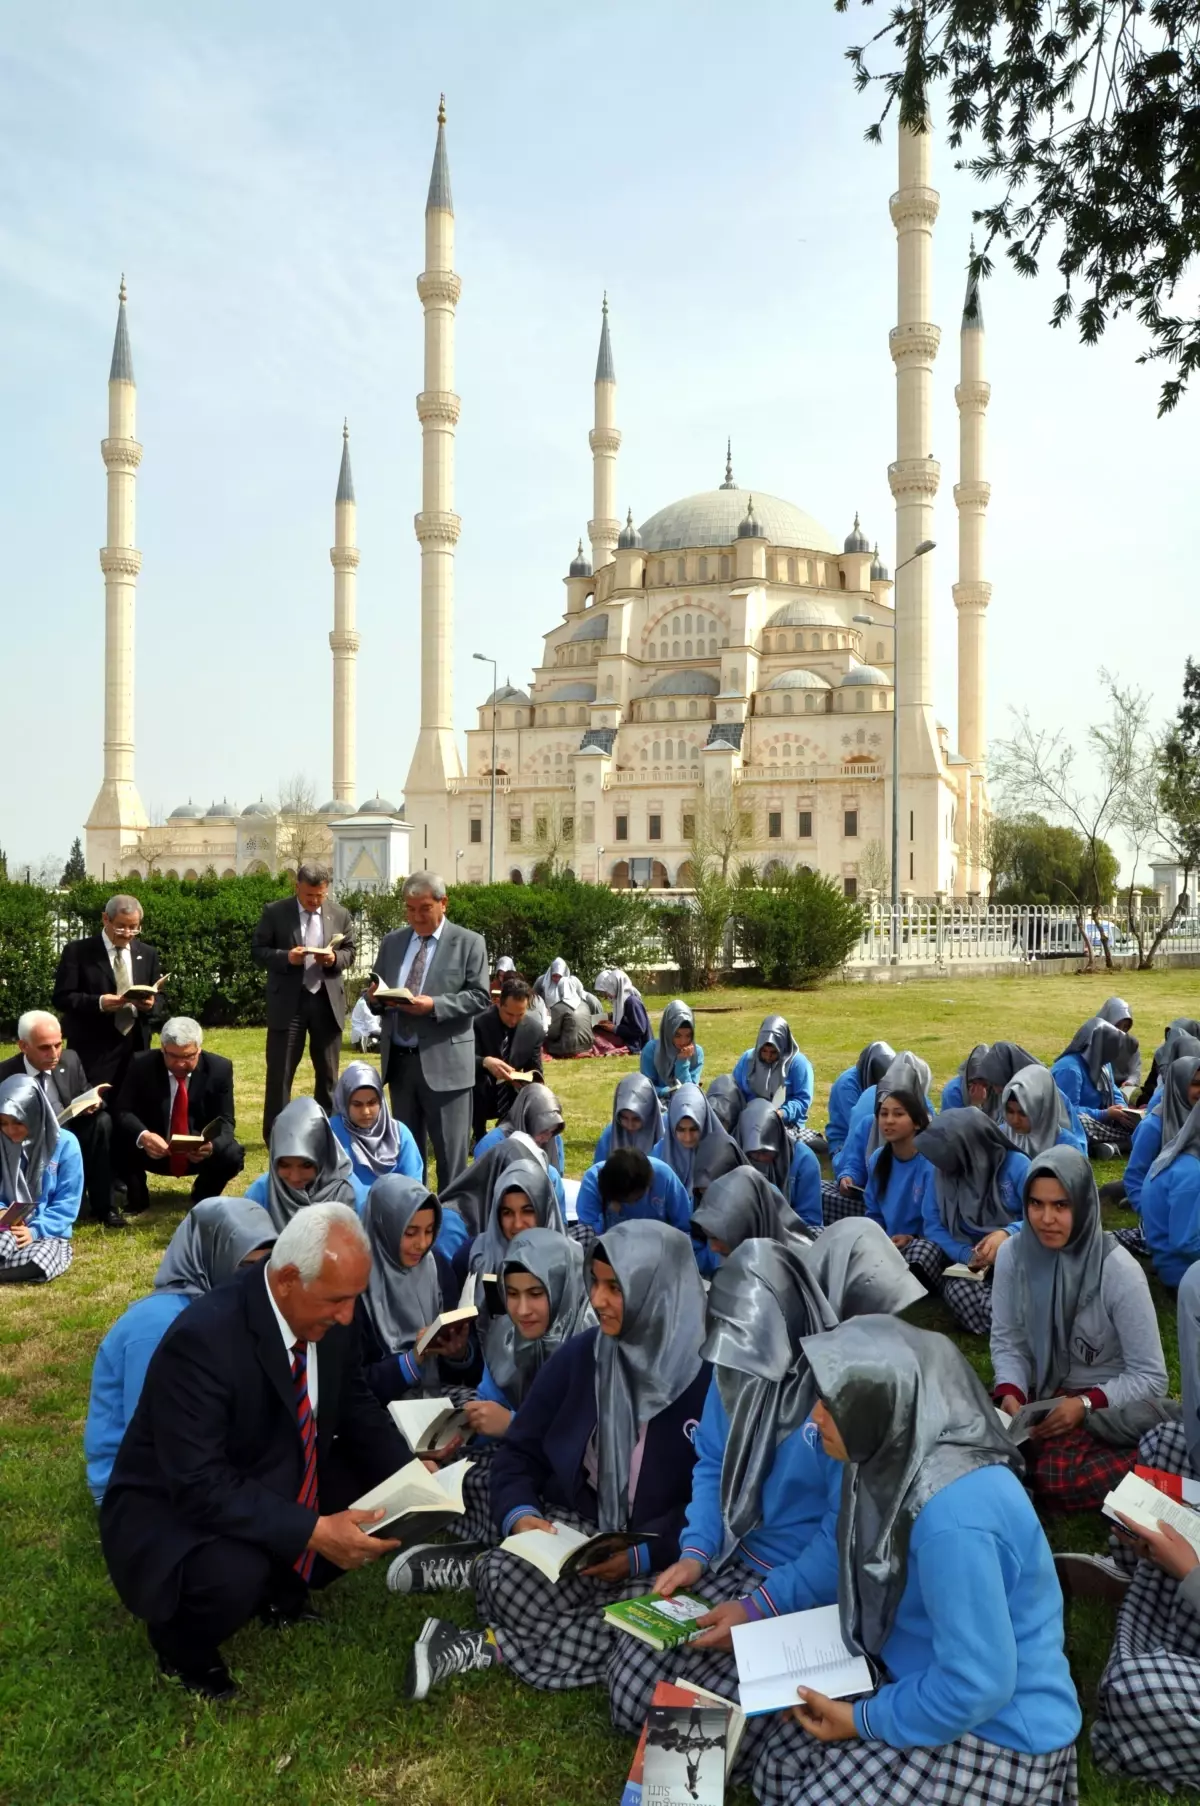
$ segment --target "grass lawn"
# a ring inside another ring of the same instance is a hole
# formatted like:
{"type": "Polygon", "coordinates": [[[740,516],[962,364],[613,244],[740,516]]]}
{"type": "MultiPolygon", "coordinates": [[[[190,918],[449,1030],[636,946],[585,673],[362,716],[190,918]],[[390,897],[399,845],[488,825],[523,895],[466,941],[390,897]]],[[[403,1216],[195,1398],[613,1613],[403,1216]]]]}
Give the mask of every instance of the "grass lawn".
{"type": "MultiPolygon", "coordinates": [[[[178,1806],[220,1801],[318,1803],[322,1806],[597,1806],[618,1801],[632,1746],[609,1730],[605,1696],[595,1692],[539,1696],[498,1673],[468,1676],[415,1709],[399,1702],[401,1667],[429,1602],[403,1602],[385,1593],[382,1568],[351,1574],[323,1597],[323,1625],[280,1635],[248,1628],[227,1649],[244,1691],[231,1707],[211,1708],[157,1682],[143,1629],[125,1614],[107,1582],[84,1478],[81,1439],[93,1353],[102,1335],[130,1300],[144,1294],[179,1215],[184,1182],[161,1181],[151,1210],[127,1233],[80,1226],[72,1271],[48,1288],[0,1288],[0,1509],[5,1533],[0,1579],[0,1803],[9,1806],[99,1806],[121,1801],[178,1806]]],[[[768,1009],[783,1007],[818,1076],[814,1120],[822,1124],[829,1084],[869,1039],[881,1037],[930,1059],[938,1089],[977,1040],[1013,1039],[1049,1060],[1109,992],[1103,976],[959,980],[896,986],[838,986],[783,997],[749,989],[709,993],[694,1000],[708,1078],[730,1069],[768,1009]]],[[[555,1065],[552,1080],[567,1113],[567,1171],[579,1175],[610,1112],[612,1087],[633,1062],[608,1059],[555,1065]]],[[[263,1080],[262,1031],[213,1031],[208,1045],[235,1058],[247,1182],[266,1166],[258,1131],[263,1080]]],[[[1168,1018],[1197,1012],[1193,974],[1120,974],[1147,1060],[1168,1018]]],[[[1081,1695],[1089,1700],[1108,1650],[1111,1610],[1091,1605],[1071,1609],[1068,1644],[1081,1695]]],[[[1168,1797],[1095,1774],[1084,1751],[1082,1797],[1088,1806],[1168,1797]]],[[[1057,1547],[1100,1547],[1104,1539],[1098,1519],[1078,1519],[1049,1526],[1057,1547]]],[[[1174,1312],[1156,1287],[1174,1389],[1178,1384],[1174,1312]]],[[[949,1328],[949,1318],[934,1303],[917,1307],[927,1327],[949,1328]]],[[[435,1608],[471,1623],[471,1601],[460,1596],[435,1608]]],[[[965,1351],[988,1377],[987,1349],[970,1345],[965,1351]]]]}

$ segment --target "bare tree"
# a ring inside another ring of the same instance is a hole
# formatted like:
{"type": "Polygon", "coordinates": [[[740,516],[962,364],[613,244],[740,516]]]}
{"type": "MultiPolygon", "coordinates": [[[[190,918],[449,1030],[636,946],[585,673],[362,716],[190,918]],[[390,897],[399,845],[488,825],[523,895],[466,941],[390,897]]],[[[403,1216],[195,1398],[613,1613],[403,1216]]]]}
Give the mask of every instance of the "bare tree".
{"type": "Polygon", "coordinates": [[[714,868],[723,883],[730,881],[731,866],[736,870],[742,855],[758,845],[753,810],[737,796],[732,786],[726,783],[718,783],[706,791],[697,803],[690,847],[694,872],[698,878],[703,867],[714,868]]]}
{"type": "Polygon", "coordinates": [[[548,800],[536,803],[534,815],[534,841],[539,855],[533,876],[544,880],[564,871],[573,864],[576,842],[574,802],[548,800]]]}
{"type": "Polygon", "coordinates": [[[289,778],[280,780],[277,808],[276,866],[282,869],[296,870],[306,859],[328,858],[331,838],[327,823],[317,810],[315,785],[311,779],[302,773],[293,773],[289,778]]]}
{"type": "Polygon", "coordinates": [[[858,860],[858,874],[860,889],[865,892],[887,893],[890,885],[890,860],[888,852],[881,840],[873,839],[866,844],[858,860]]]}

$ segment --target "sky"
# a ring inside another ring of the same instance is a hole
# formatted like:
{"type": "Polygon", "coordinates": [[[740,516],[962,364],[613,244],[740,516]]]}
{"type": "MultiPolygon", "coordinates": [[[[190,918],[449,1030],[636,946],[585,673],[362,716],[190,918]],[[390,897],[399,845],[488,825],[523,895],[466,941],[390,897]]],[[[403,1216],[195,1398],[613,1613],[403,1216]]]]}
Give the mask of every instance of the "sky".
{"type": "MultiPolygon", "coordinates": [[[[413,399],[422,385],[422,312],[415,292],[439,91],[445,90],[459,270],[455,716],[461,733],[491,684],[474,651],[498,658],[501,676],[525,683],[565,605],[561,579],[591,511],[589,431],[602,291],[608,290],[617,388],[619,506],[641,521],[673,499],[719,484],[730,435],[738,484],[792,499],[841,537],[855,516],[893,564],[894,377],[886,337],[895,319],[894,138],[865,143],[879,98],[855,92],[843,51],[864,32],[862,9],[838,17],[830,0],[718,7],[707,0],[648,0],[586,8],[547,4],[288,4],[128,0],[118,13],[72,3],[9,10],[0,76],[0,492],[7,739],[29,750],[0,791],[0,842],[13,869],[68,852],[102,778],[105,472],[100,457],[119,278],[125,272],[143,462],[138,476],[137,781],[153,821],[183,802],[247,804],[299,773],[331,792],[332,507],[346,416],[359,509],[359,794],[400,798],[418,723],[420,434],[413,399]]],[[[1121,324],[1092,350],[1049,325],[1055,274],[1027,283],[1002,269],[983,290],[989,369],[989,732],[1005,734],[1014,707],[1081,740],[1101,705],[1100,666],[1151,692],[1160,718],[1176,709],[1190,634],[1194,470],[1200,465],[1200,388],[1166,421],[1155,418],[1160,373],[1137,365],[1138,328],[1121,324]]],[[[933,443],[942,466],[935,563],[938,716],[953,729],[957,334],[972,218],[985,194],[937,145],[934,318],[942,324],[933,443]]]]}

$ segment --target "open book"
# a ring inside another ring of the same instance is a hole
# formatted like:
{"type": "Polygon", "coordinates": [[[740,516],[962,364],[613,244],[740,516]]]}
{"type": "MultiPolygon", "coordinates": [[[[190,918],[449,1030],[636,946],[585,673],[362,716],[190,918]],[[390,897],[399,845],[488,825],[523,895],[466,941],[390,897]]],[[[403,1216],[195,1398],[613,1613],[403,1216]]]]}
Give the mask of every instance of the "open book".
{"type": "Polygon", "coordinates": [[[315,954],[334,954],[345,941],[347,936],[343,933],[339,933],[332,936],[327,946],[323,948],[306,949],[306,953],[310,951],[315,954]]]}
{"type": "Polygon", "coordinates": [[[457,1306],[453,1309],[439,1313],[438,1317],[424,1330],[416,1342],[414,1352],[418,1360],[422,1358],[432,1343],[443,1330],[455,1324],[465,1322],[478,1317],[478,1312],[474,1300],[478,1276],[473,1272],[468,1272],[457,1306]]]}
{"type": "Polygon", "coordinates": [[[207,1123],[199,1134],[171,1134],[168,1139],[169,1152],[178,1153],[194,1152],[206,1143],[212,1142],[225,1126],[223,1118],[217,1118],[207,1123]]]}
{"type": "Polygon", "coordinates": [[[1135,1475],[1165,1494],[1168,1498],[1189,1506],[1200,1507],[1200,1481],[1157,1468],[1135,1464],[1133,1471],[1135,1475]]]}
{"type": "Polygon", "coordinates": [[[1015,1415],[1010,1415],[997,1406],[997,1413],[1003,1425],[1015,1443],[1019,1444],[1028,1440],[1034,1427],[1050,1414],[1063,1399],[1057,1397],[1039,1401],[1030,1401],[1020,1408],[1015,1415]]]}
{"type": "Polygon", "coordinates": [[[105,1094],[111,1089],[111,1085],[105,1083],[94,1086],[70,1101],[56,1117],[60,1127],[67,1126],[76,1118],[103,1104],[105,1094]]]}
{"type": "Polygon", "coordinates": [[[367,998],[369,1003],[376,1003],[383,1001],[413,1002],[415,994],[406,986],[388,986],[382,980],[378,980],[372,997],[367,998]]]}
{"type": "Polygon", "coordinates": [[[642,1597],[618,1602],[605,1608],[603,1615],[614,1627],[660,1651],[691,1641],[697,1633],[699,1619],[712,1609],[707,1602],[683,1593],[664,1599],[651,1593],[642,1597]]]}
{"type": "Polygon", "coordinates": [[[850,1650],[842,1635],[838,1606],[834,1604],[731,1627],[742,1711],[748,1716],[788,1709],[797,1703],[797,1687],[808,1686],[835,1700],[873,1692],[874,1682],[868,1661],[850,1650]]]}
{"type": "Polygon", "coordinates": [[[364,1526],[367,1534],[411,1543],[442,1528],[455,1517],[464,1515],[463,1481],[472,1464],[469,1460],[459,1460],[431,1475],[419,1460],[415,1459],[353,1502],[351,1509],[362,1511],[384,1509],[386,1517],[374,1526],[364,1526]]]}
{"type": "Polygon", "coordinates": [[[1106,1495],[1102,1509],[1104,1516],[1119,1523],[1118,1512],[1139,1528],[1157,1532],[1160,1520],[1171,1526],[1200,1554],[1200,1513],[1187,1505],[1179,1503],[1135,1473],[1128,1473],[1121,1480],[1118,1486],[1106,1495]]]}
{"type": "Polygon", "coordinates": [[[409,1399],[389,1402],[388,1411],[415,1454],[437,1453],[459,1438],[469,1438],[472,1434],[464,1412],[445,1399],[409,1399]]]}
{"type": "Polygon", "coordinates": [[[554,1531],[528,1530],[508,1536],[500,1545],[503,1550],[526,1561],[554,1583],[564,1576],[571,1576],[583,1569],[598,1564],[617,1552],[655,1538],[644,1533],[616,1532],[585,1533],[560,1523],[554,1531]]]}
{"type": "Polygon", "coordinates": [[[133,1003],[157,997],[167,982],[170,975],[164,974],[153,984],[131,984],[120,994],[123,1001],[133,1003]]]}
{"type": "Polygon", "coordinates": [[[942,1279],[951,1278],[965,1279],[974,1282],[983,1283],[985,1276],[985,1269],[975,1269],[964,1263],[957,1262],[949,1265],[943,1269],[940,1276],[942,1279]]]}

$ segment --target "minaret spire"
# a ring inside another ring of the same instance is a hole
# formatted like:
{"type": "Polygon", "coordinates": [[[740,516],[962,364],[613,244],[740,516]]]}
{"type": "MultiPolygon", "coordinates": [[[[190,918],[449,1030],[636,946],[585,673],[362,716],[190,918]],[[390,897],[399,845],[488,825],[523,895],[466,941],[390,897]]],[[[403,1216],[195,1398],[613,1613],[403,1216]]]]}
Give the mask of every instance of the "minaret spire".
{"type": "Polygon", "coordinates": [[[103,781],[86,823],[88,869],[93,875],[115,877],[149,821],[135,782],[135,724],[134,701],[136,581],[141,565],[141,553],[136,547],[136,475],[144,450],[136,439],[136,391],[126,312],[127,292],[122,274],[115,336],[108,385],[108,433],[100,445],[107,473],[107,542],[99,554],[105,581],[105,688],[103,781]]]}
{"type": "Polygon", "coordinates": [[[737,486],[734,480],[732,464],[731,445],[731,436],[727,441],[727,453],[725,471],[725,480],[720,486],[722,490],[735,490],[737,486]]]}
{"type": "Polygon", "coordinates": [[[415,825],[412,858],[431,870],[445,869],[450,859],[449,784],[463,772],[453,727],[453,649],[454,551],[462,525],[454,510],[454,453],[461,398],[454,392],[454,332],[461,282],[454,270],[454,217],[445,131],[444,95],[438,108],[436,144],[425,213],[425,269],[416,282],[425,317],[424,388],[416,399],[423,440],[422,506],[413,523],[421,549],[421,725],[406,784],[407,817],[415,825]]]}
{"type": "Polygon", "coordinates": [[[328,639],[333,656],[333,800],[352,805],[356,799],[356,660],[361,638],[356,630],[356,587],[360,554],[356,541],[356,504],[349,450],[348,422],[344,422],[342,453],[335,499],[335,542],[329,553],[334,572],[334,625],[328,639]]]}
{"type": "Polygon", "coordinates": [[[973,241],[960,339],[960,377],[955,392],[960,428],[959,480],[953,492],[958,515],[958,580],[952,587],[958,622],[958,750],[973,768],[982,768],[986,753],[986,616],[992,585],[984,579],[986,515],[991,488],[985,477],[986,412],[991,393],[985,372],[985,340],[973,241]]]}
{"type": "Polygon", "coordinates": [[[602,306],[602,323],[594,386],[594,425],[588,437],[593,456],[593,499],[594,517],[588,524],[594,572],[612,561],[621,529],[616,506],[616,461],[622,437],[615,423],[616,381],[609,328],[609,308],[605,291],[602,306]]]}

